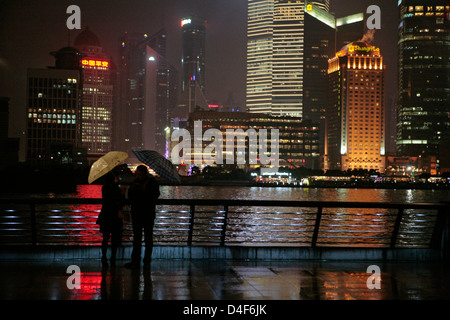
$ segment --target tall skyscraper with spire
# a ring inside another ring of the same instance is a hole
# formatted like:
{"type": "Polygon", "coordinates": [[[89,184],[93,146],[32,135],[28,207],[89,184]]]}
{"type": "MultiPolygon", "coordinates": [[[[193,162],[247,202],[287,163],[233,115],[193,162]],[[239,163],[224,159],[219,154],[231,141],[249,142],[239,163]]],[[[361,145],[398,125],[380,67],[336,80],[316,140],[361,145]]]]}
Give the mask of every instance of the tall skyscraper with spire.
{"type": "Polygon", "coordinates": [[[181,86],[182,101],[181,102],[188,113],[193,111],[198,106],[206,107],[207,104],[205,96],[205,85],[206,71],[205,67],[206,57],[206,21],[196,16],[188,16],[181,19],[182,37],[182,56],[181,63],[182,67],[181,86]]]}

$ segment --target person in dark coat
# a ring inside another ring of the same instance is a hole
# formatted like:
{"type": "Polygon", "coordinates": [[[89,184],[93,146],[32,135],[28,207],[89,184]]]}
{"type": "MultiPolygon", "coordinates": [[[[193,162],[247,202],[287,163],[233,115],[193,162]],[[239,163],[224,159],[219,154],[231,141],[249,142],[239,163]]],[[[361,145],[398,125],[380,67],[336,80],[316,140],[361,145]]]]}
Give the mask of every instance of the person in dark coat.
{"type": "Polygon", "coordinates": [[[131,216],[133,232],[133,248],[131,258],[131,262],[126,264],[125,266],[131,268],[136,268],[140,266],[142,246],[142,233],[144,233],[145,251],[143,261],[145,267],[149,267],[150,265],[153,248],[153,230],[156,213],[156,201],[160,195],[159,185],[155,178],[149,173],[147,167],[143,165],[139,165],[135,171],[135,179],[130,186],[128,190],[128,199],[130,200],[131,208],[131,216]]]}
{"type": "Polygon", "coordinates": [[[109,240],[111,239],[111,252],[110,261],[112,266],[115,266],[115,263],[117,251],[122,239],[123,221],[119,214],[125,204],[125,198],[124,193],[120,188],[118,184],[118,178],[111,172],[104,177],[105,182],[102,188],[102,208],[97,220],[97,223],[100,227],[100,231],[103,235],[102,246],[101,244],[102,256],[102,264],[107,267],[107,252],[109,240]]]}

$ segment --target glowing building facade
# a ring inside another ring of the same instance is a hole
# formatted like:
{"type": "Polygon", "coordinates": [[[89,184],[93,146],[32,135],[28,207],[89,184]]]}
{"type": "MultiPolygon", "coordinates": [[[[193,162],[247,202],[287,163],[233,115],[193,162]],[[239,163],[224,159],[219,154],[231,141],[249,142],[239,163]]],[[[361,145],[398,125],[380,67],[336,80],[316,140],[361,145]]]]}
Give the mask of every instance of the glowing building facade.
{"type": "Polygon", "coordinates": [[[329,60],[328,76],[329,80],[328,104],[326,114],[326,126],[325,169],[340,170],[345,171],[359,169],[374,170],[381,173],[385,171],[385,66],[379,49],[365,42],[358,41],[349,44],[337,53],[335,57],[329,60]]]}
{"type": "Polygon", "coordinates": [[[65,47],[51,54],[56,58],[55,67],[43,68],[28,68],[27,73],[27,162],[33,165],[66,164],[80,164],[83,154],[81,147],[81,112],[82,90],[81,56],[77,49],[70,47],[65,47]]]}
{"type": "Polygon", "coordinates": [[[187,113],[192,112],[199,103],[200,100],[202,105],[206,106],[208,102],[203,102],[205,90],[205,76],[206,72],[205,68],[206,56],[206,21],[194,16],[190,17],[186,17],[181,20],[182,36],[182,58],[181,63],[182,67],[182,81],[181,85],[182,103],[185,106],[187,113]]]}
{"type": "Polygon", "coordinates": [[[344,18],[336,19],[329,12],[329,0],[306,1],[266,0],[248,0],[247,70],[247,81],[246,104],[249,112],[260,112],[269,113],[273,115],[304,116],[305,110],[308,115],[310,110],[316,108],[309,105],[310,100],[304,101],[304,90],[310,86],[308,81],[313,79],[304,73],[308,63],[306,59],[318,57],[323,59],[325,75],[326,69],[326,62],[335,52],[336,38],[340,49],[342,41],[346,39],[345,32],[336,33],[339,27],[343,29],[348,28],[353,32],[358,29],[361,36],[365,32],[362,24],[363,14],[358,14],[344,18]]]}
{"type": "MultiPolygon", "coordinates": [[[[303,116],[303,68],[305,27],[304,29],[305,1],[248,0],[248,32],[247,55],[247,95],[246,104],[249,112],[262,112],[276,115],[303,116]]],[[[310,1],[328,11],[329,0],[310,1]]]]}
{"type": "Polygon", "coordinates": [[[81,127],[81,134],[82,144],[86,149],[89,157],[94,160],[112,150],[113,128],[114,92],[115,72],[112,63],[111,58],[105,54],[96,35],[87,28],[79,34],[75,40],[74,45],[81,53],[82,57],[81,63],[82,67],[83,79],[82,116],[81,127]]]}
{"type": "Polygon", "coordinates": [[[364,13],[359,13],[337,19],[329,12],[329,1],[286,1],[264,0],[248,0],[247,78],[246,105],[248,112],[267,113],[276,116],[296,116],[319,124],[321,128],[320,153],[324,151],[324,123],[326,103],[328,59],[332,58],[336,51],[352,40],[362,38],[364,31],[364,13]]]}
{"type": "MultiPolygon", "coordinates": [[[[280,166],[295,167],[303,166],[312,168],[320,162],[319,146],[319,125],[310,121],[303,121],[300,117],[282,116],[274,116],[264,113],[230,112],[204,111],[197,111],[190,114],[186,129],[191,133],[192,141],[192,150],[187,151],[187,157],[194,161],[196,157],[205,158],[202,154],[196,154],[196,144],[201,144],[201,152],[210,152],[211,137],[207,138],[205,134],[209,129],[217,129],[222,133],[223,139],[219,144],[223,150],[223,164],[239,164],[236,158],[242,156],[245,160],[245,165],[239,166],[246,170],[253,169],[260,167],[261,163],[257,161],[252,164],[250,143],[248,131],[253,129],[260,137],[262,129],[267,131],[267,151],[270,152],[273,142],[271,134],[273,129],[278,130],[278,136],[279,162],[280,166]],[[195,122],[201,122],[202,127],[198,129],[204,138],[201,142],[195,139],[195,122]],[[243,148],[239,149],[239,136],[245,141],[243,148]],[[230,163],[227,159],[232,158],[234,154],[234,159],[230,163]]],[[[214,161],[207,162],[203,165],[215,165],[214,161]]],[[[258,152],[257,158],[262,157],[258,152]]],[[[217,154],[217,150],[213,151],[217,154]]]]}
{"type": "Polygon", "coordinates": [[[449,19],[450,5],[447,0],[401,0],[399,4],[400,19],[399,32],[399,75],[397,129],[397,151],[400,156],[430,158],[434,159],[434,165],[430,166],[430,173],[435,174],[439,172],[442,167],[450,167],[450,162],[447,151],[450,141],[450,31],[450,23],[449,19]],[[443,161],[448,162],[445,166],[443,161]]]}

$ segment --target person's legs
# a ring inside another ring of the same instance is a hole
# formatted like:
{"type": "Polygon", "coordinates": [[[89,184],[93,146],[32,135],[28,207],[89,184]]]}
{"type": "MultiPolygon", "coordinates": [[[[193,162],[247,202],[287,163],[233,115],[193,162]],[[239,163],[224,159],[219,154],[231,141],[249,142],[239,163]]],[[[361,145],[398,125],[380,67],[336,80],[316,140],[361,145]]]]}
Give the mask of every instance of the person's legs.
{"type": "Polygon", "coordinates": [[[139,264],[141,259],[142,241],[142,226],[137,223],[133,225],[133,247],[132,251],[131,262],[139,264]]]}
{"type": "Polygon", "coordinates": [[[131,257],[131,262],[126,264],[125,267],[132,268],[138,267],[140,264],[142,244],[142,222],[140,221],[140,217],[135,213],[137,212],[132,212],[131,216],[132,220],[133,240],[133,247],[131,257]]]}
{"type": "Polygon", "coordinates": [[[111,234],[111,254],[110,261],[112,266],[115,266],[116,257],[118,248],[120,246],[122,234],[121,229],[117,229],[116,231],[111,234]]]}
{"type": "Polygon", "coordinates": [[[110,231],[108,230],[104,230],[103,234],[103,238],[101,247],[102,253],[102,263],[103,265],[107,265],[107,252],[108,244],[110,236],[110,231]]]}
{"type": "Polygon", "coordinates": [[[153,235],[154,219],[150,219],[152,220],[146,222],[144,227],[145,247],[144,260],[143,258],[144,265],[148,265],[150,264],[153,250],[153,235]]]}

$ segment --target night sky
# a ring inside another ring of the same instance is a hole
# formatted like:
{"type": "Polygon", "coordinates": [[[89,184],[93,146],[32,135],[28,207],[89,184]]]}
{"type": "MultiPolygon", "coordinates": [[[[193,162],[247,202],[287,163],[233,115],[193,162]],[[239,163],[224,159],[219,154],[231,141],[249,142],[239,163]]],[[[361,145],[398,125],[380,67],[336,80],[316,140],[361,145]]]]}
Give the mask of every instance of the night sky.
{"type": "MultiPolygon", "coordinates": [[[[245,83],[247,0],[77,0],[73,1],[51,0],[36,1],[28,0],[1,0],[0,5],[0,96],[10,97],[10,137],[24,137],[26,108],[26,71],[28,67],[41,68],[54,65],[54,58],[48,54],[72,43],[81,30],[68,31],[66,21],[70,15],[66,13],[67,6],[75,4],[81,8],[81,20],[82,28],[89,26],[90,30],[97,35],[106,53],[112,56],[116,63],[119,44],[119,36],[125,32],[143,32],[151,35],[164,27],[168,34],[168,60],[179,69],[181,57],[181,34],[180,21],[183,16],[194,14],[200,15],[207,20],[206,75],[206,98],[223,104],[231,91],[236,103],[245,105],[245,83]]],[[[398,24],[397,1],[391,0],[331,0],[331,11],[338,17],[366,10],[369,5],[380,5],[382,29],[376,31],[373,44],[379,47],[387,65],[387,88],[386,92],[387,108],[393,104],[388,101],[395,99],[397,74],[397,28],[398,24]]],[[[25,142],[23,138],[21,148],[25,142]]]]}

